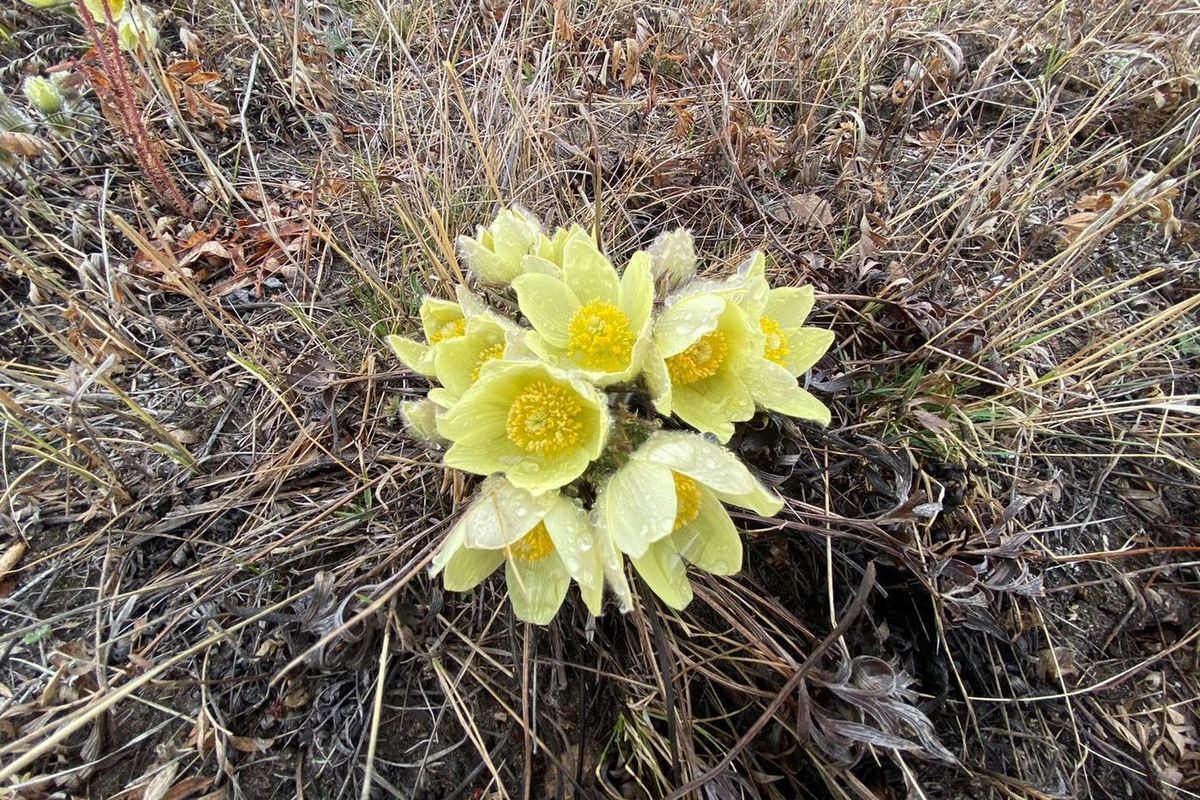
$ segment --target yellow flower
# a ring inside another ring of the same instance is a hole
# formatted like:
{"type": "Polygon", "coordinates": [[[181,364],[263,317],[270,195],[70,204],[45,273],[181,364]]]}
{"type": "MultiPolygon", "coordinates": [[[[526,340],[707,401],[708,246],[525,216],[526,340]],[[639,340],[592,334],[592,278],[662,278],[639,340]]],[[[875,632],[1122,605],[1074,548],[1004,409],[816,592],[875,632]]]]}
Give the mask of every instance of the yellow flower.
{"type": "Polygon", "coordinates": [[[675,414],[699,431],[715,434],[722,443],[732,436],[734,422],[746,420],[754,415],[754,401],[743,376],[756,361],[761,359],[764,338],[760,330],[752,328],[743,310],[719,292],[688,294],[666,307],[655,323],[653,341],[644,366],[656,409],[664,415],[675,414]]]}
{"type": "Polygon", "coordinates": [[[485,364],[500,359],[515,360],[537,358],[524,345],[523,330],[514,323],[491,310],[481,299],[460,286],[458,293],[459,306],[465,316],[464,334],[442,340],[433,349],[433,377],[441,386],[430,391],[429,398],[444,408],[452,406],[470,386],[480,378],[485,364]]]}
{"type": "Polygon", "coordinates": [[[559,367],[576,369],[601,386],[628,380],[638,373],[647,347],[653,296],[648,253],[635,253],[621,278],[584,229],[575,228],[563,244],[562,277],[545,272],[526,272],[513,282],[521,310],[535,330],[527,339],[529,346],[543,358],[559,367]]]}
{"type": "Polygon", "coordinates": [[[832,331],[803,325],[814,304],[813,287],[792,287],[770,288],[765,279],[765,259],[761,253],[755,253],[740,271],[746,281],[746,289],[739,297],[738,303],[752,321],[756,321],[763,338],[762,358],[753,363],[744,378],[757,404],[780,413],[826,425],[830,422],[830,411],[810,393],[799,387],[795,379],[808,371],[828,350],[834,340],[832,331]]]}
{"type": "Polygon", "coordinates": [[[402,363],[417,373],[430,377],[435,376],[434,348],[441,343],[465,335],[466,331],[466,319],[462,308],[459,303],[426,296],[420,307],[419,314],[427,344],[394,334],[387,337],[387,342],[402,363]]]}
{"type": "Polygon", "coordinates": [[[562,605],[572,577],[579,585],[584,602],[593,616],[601,614],[603,575],[601,548],[586,512],[574,501],[554,491],[534,496],[496,475],[484,481],[476,498],[455,525],[431,566],[432,574],[444,573],[445,589],[459,592],[471,590],[504,563],[507,588],[517,618],[530,623],[548,624],[562,605]]]}
{"type": "Polygon", "coordinates": [[[522,260],[543,237],[540,223],[535,216],[519,206],[515,206],[500,211],[489,227],[478,227],[475,237],[459,236],[457,242],[460,252],[478,281],[489,284],[507,285],[522,272],[522,260]]]}
{"type": "Polygon", "coordinates": [[[693,597],[684,562],[714,574],[731,575],[741,570],[742,548],[740,537],[723,503],[748,508],[764,516],[772,516],[782,508],[782,499],[759,482],[734,454],[698,435],[677,431],[661,431],[652,435],[609,480],[598,500],[603,525],[617,550],[630,556],[637,571],[655,593],[672,608],[683,609],[693,597]]]}
{"type": "Polygon", "coordinates": [[[454,444],[444,456],[447,466],[482,475],[504,473],[515,486],[538,494],[561,487],[580,476],[591,462],[601,454],[611,421],[606,399],[596,388],[573,375],[539,362],[497,360],[484,364],[480,377],[438,421],[439,432],[454,444]]]}

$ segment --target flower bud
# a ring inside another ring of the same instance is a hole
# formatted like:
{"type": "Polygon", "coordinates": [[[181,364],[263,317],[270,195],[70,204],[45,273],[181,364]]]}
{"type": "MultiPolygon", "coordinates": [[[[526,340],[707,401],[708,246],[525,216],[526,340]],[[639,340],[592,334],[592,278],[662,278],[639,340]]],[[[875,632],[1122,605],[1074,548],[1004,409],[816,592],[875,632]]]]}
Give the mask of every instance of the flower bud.
{"type": "Polygon", "coordinates": [[[651,271],[656,281],[668,289],[680,286],[693,278],[696,272],[697,260],[692,236],[689,231],[683,228],[678,228],[673,231],[660,234],[648,249],[651,256],[651,271]]]}
{"type": "Polygon", "coordinates": [[[27,100],[42,117],[50,117],[62,112],[64,105],[64,98],[60,89],[52,80],[39,76],[29,76],[24,82],[22,88],[27,100]]]}

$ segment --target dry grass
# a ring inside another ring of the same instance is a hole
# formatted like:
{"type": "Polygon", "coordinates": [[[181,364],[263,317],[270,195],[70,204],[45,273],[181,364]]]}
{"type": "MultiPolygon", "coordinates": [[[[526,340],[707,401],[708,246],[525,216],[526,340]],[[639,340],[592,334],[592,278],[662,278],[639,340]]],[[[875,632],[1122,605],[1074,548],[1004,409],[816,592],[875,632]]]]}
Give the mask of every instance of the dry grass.
{"type": "MultiPolygon", "coordinates": [[[[1200,204],[1200,16],[1186,3],[737,3],[720,6],[566,3],[203,3],[166,12],[160,49],[129,62],[144,120],[191,206],[179,215],[139,169],[135,150],[82,78],[70,126],[32,125],[0,147],[0,460],[0,793],[29,798],[506,797],[1200,797],[1200,525],[1200,261],[1196,253],[1200,204]],[[779,520],[744,518],[749,568],[735,579],[701,579],[687,613],[668,613],[647,595],[630,614],[591,619],[575,597],[544,631],[514,623],[494,582],[468,596],[445,595],[424,570],[472,484],[399,430],[396,403],[425,389],[386,354],[381,335],[409,328],[421,293],[448,294],[462,275],[451,241],[513,200],[550,222],[595,224],[610,253],[622,258],[669,226],[689,226],[716,273],[758,247],[770,251],[777,283],[812,282],[838,342],[810,380],[835,411],[828,431],[763,417],[743,426],[735,445],[790,500],[779,520]]],[[[0,11],[0,78],[19,109],[19,77],[83,56],[87,34],[68,14],[21,7],[0,11]]]]}

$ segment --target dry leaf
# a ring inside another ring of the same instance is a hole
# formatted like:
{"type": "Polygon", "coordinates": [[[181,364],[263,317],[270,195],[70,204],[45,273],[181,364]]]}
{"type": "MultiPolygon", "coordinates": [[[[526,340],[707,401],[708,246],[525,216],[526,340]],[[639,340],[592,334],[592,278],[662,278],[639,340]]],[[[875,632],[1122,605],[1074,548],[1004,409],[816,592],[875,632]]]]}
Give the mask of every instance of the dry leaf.
{"type": "Polygon", "coordinates": [[[153,778],[147,782],[143,791],[141,800],[163,800],[166,796],[172,785],[178,770],[178,761],[172,761],[157,771],[153,778]]]}
{"type": "Polygon", "coordinates": [[[49,143],[37,135],[10,131],[0,131],[0,150],[16,155],[28,158],[36,157],[40,154],[49,155],[52,151],[49,143]]]}
{"type": "Polygon", "coordinates": [[[241,752],[250,753],[264,752],[273,745],[274,739],[268,738],[237,736],[230,736],[228,739],[230,745],[235,749],[241,752]]]}

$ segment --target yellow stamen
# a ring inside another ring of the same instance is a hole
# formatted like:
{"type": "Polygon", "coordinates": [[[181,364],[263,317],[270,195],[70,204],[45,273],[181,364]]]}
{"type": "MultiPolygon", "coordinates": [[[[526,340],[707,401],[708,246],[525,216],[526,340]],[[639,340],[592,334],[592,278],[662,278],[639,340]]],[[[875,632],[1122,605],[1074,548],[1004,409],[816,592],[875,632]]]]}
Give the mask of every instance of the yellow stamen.
{"type": "Polygon", "coordinates": [[[534,526],[524,537],[508,548],[508,554],[513,559],[526,562],[537,562],[546,558],[556,550],[543,521],[534,526]]]}
{"type": "Polygon", "coordinates": [[[505,343],[499,342],[480,351],[476,365],[471,375],[471,382],[478,381],[483,365],[489,361],[503,357],[505,347],[505,343]]]}
{"type": "Polygon", "coordinates": [[[568,324],[567,352],[577,365],[585,369],[606,372],[620,372],[629,365],[635,339],[629,318],[614,305],[603,300],[595,299],[580,307],[571,318],[568,324]]]}
{"type": "Polygon", "coordinates": [[[507,415],[506,430],[508,439],[518,447],[542,457],[551,457],[559,455],[577,443],[582,433],[583,423],[579,418],[582,410],[578,397],[568,388],[545,381],[533,381],[526,386],[514,400],[507,415]]]}
{"type": "Polygon", "coordinates": [[[448,339],[459,337],[465,334],[465,319],[459,318],[443,323],[437,327],[429,338],[429,343],[432,345],[448,339]]]}
{"type": "Polygon", "coordinates": [[[690,384],[715,375],[723,363],[728,351],[727,341],[723,332],[715,330],[702,337],[683,351],[665,360],[672,383],[690,384]]]}
{"type": "Polygon", "coordinates": [[[786,359],[790,352],[790,348],[787,338],[778,322],[772,318],[763,316],[760,320],[759,325],[766,338],[764,352],[764,358],[782,366],[786,366],[786,359]]]}
{"type": "Polygon", "coordinates": [[[696,481],[688,476],[672,471],[674,481],[677,504],[677,508],[673,529],[677,531],[698,518],[702,501],[701,491],[696,481]]]}

